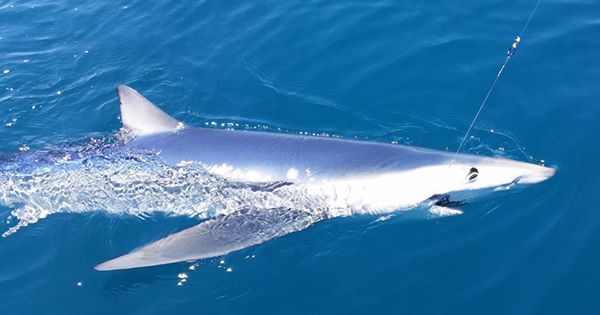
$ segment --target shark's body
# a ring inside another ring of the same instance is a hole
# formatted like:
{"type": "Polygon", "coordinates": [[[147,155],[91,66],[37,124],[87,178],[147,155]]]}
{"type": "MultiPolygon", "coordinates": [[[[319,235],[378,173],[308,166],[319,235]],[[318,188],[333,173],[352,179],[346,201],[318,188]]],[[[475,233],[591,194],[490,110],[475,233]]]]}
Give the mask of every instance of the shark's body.
{"type": "Polygon", "coordinates": [[[203,222],[198,225],[150,244],[140,249],[96,266],[97,270],[110,270],[134,268],[219,256],[306,228],[315,222],[328,217],[356,213],[386,213],[418,206],[426,202],[443,206],[481,192],[519,183],[537,183],[554,175],[554,169],[522,162],[470,155],[455,154],[414,147],[327,137],[314,137],[276,133],[198,128],[185,125],[166,114],[131,88],[118,86],[123,125],[134,137],[124,145],[129,148],[154,152],[166,163],[175,166],[198,163],[210,173],[233,182],[268,191],[284,199],[290,199],[289,206],[279,204],[270,206],[268,202],[260,207],[242,207],[237,211],[203,222]],[[294,206],[299,204],[311,205],[307,207],[294,206]]]}
{"type": "Polygon", "coordinates": [[[296,209],[283,207],[259,209],[245,208],[231,214],[213,219],[155,242],[131,253],[100,264],[95,269],[106,270],[134,268],[218,256],[266,241],[272,238],[303,229],[313,223],[334,213],[348,214],[355,212],[385,213],[417,206],[427,201],[440,204],[449,203],[450,194],[462,197],[518,183],[536,183],[552,176],[554,169],[528,163],[470,155],[455,154],[399,145],[324,137],[314,137],[274,133],[194,128],[177,121],[164,113],[132,89],[121,85],[118,89],[120,99],[123,123],[135,136],[127,145],[133,148],[154,151],[166,162],[173,165],[200,163],[210,172],[233,181],[260,185],[290,198],[301,198],[320,201],[320,209],[296,209]]]}
{"type": "Polygon", "coordinates": [[[240,131],[187,127],[179,131],[139,137],[127,144],[137,149],[148,150],[155,150],[163,160],[172,165],[179,165],[191,162],[201,163],[210,172],[233,181],[248,183],[276,183],[282,187],[288,186],[303,187],[316,195],[322,190],[322,197],[337,198],[352,198],[359,202],[356,206],[376,212],[386,212],[404,208],[431,196],[418,196],[409,188],[413,185],[408,182],[394,182],[394,177],[402,177],[406,171],[432,165],[447,165],[452,157],[451,154],[406,146],[322,137],[314,137],[250,131],[240,131]],[[337,197],[330,193],[330,189],[336,191],[337,197]],[[399,196],[397,192],[406,192],[399,196]]]}

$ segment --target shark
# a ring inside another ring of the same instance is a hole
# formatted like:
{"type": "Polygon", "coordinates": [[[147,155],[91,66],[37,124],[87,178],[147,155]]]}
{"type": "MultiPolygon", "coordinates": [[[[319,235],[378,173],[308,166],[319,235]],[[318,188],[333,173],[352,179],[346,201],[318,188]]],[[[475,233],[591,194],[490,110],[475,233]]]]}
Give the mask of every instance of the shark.
{"type": "Polygon", "coordinates": [[[146,245],[134,251],[99,264],[94,268],[103,271],[144,267],[220,256],[307,228],[314,223],[338,215],[367,212],[381,214],[416,207],[425,203],[441,212],[450,213],[460,212],[455,207],[476,196],[516,185],[524,185],[542,182],[555,174],[555,169],[535,164],[506,159],[446,152],[402,145],[327,137],[317,137],[256,131],[198,128],[190,126],[168,115],[130,87],[119,85],[118,90],[123,127],[134,136],[126,145],[138,149],[155,151],[167,164],[201,163],[208,171],[231,181],[253,185],[258,189],[266,189],[290,198],[317,200],[316,207],[308,209],[298,209],[291,207],[244,207],[232,213],[214,218],[146,245]]]}
{"type": "MultiPolygon", "coordinates": [[[[440,215],[461,214],[460,206],[475,198],[496,191],[539,183],[552,177],[557,172],[555,168],[503,158],[455,153],[397,144],[331,137],[323,137],[261,131],[193,127],[169,115],[132,88],[121,84],[117,88],[123,130],[128,134],[127,138],[118,149],[150,152],[163,163],[177,169],[193,165],[201,167],[210,176],[226,182],[228,189],[235,186],[245,193],[224,196],[222,203],[232,205],[233,210],[217,214],[193,226],[96,265],[98,272],[146,267],[217,257],[263,243],[272,239],[303,230],[322,220],[356,214],[388,215],[400,211],[422,207],[440,215]]],[[[170,189],[168,184],[158,184],[150,191],[139,189],[134,199],[139,205],[144,199],[170,189]]],[[[183,197],[194,200],[197,189],[184,189],[183,197]]],[[[204,194],[221,194],[226,188],[203,190],[204,194]]],[[[180,176],[184,182],[193,182],[196,178],[180,176]]],[[[168,203],[160,206],[176,206],[168,203]]]]}

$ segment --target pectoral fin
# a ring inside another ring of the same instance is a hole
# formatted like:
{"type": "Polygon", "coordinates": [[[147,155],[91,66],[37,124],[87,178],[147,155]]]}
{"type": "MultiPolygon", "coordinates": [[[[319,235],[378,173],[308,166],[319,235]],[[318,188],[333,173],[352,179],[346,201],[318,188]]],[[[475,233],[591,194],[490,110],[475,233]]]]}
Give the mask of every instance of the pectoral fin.
{"type": "Polygon", "coordinates": [[[218,217],[195,226],[171,235],[143,247],[130,253],[99,264],[94,269],[102,271],[128,269],[166,264],[184,261],[215,257],[246,248],[286,234],[301,230],[306,228],[319,219],[308,212],[285,208],[263,210],[255,209],[243,209],[229,215],[218,217]]]}

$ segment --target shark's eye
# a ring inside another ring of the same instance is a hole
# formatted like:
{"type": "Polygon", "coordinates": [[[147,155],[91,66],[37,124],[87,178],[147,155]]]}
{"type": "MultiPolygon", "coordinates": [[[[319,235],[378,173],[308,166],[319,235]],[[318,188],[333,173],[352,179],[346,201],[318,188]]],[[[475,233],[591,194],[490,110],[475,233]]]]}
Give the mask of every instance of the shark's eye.
{"type": "Polygon", "coordinates": [[[467,177],[469,181],[471,181],[475,180],[478,176],[478,172],[477,168],[473,167],[469,170],[468,176],[467,177]]]}

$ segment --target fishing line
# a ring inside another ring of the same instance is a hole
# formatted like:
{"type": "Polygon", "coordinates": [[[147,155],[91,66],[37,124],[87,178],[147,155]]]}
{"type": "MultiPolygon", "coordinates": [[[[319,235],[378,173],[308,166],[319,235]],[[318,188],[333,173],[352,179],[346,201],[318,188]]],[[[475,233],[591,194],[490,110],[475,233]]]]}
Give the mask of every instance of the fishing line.
{"type": "MultiPolygon", "coordinates": [[[[472,120],[457,149],[454,153],[451,160],[445,173],[447,172],[451,165],[455,162],[455,158],[462,148],[475,123],[479,117],[488,100],[504,70],[508,63],[514,55],[518,47],[521,42],[521,38],[524,33],[528,27],[538,8],[542,0],[538,0],[535,5],[530,14],[525,24],[521,30],[515,38],[514,42],[512,43],[507,52],[507,55],[496,76],[494,80],[488,90],[473,119],[472,120]]],[[[442,178],[443,183],[444,178],[442,178]]]]}
{"type": "Polygon", "coordinates": [[[508,49],[506,58],[504,62],[501,66],[494,80],[484,98],[478,110],[461,141],[460,145],[454,154],[453,159],[456,155],[462,148],[469,134],[488,100],[505,68],[508,63],[512,57],[515,53],[521,41],[521,37],[526,30],[529,25],[541,2],[541,0],[538,0],[536,4],[528,18],[526,23],[521,31],[516,37],[512,45],[508,49]]]}

